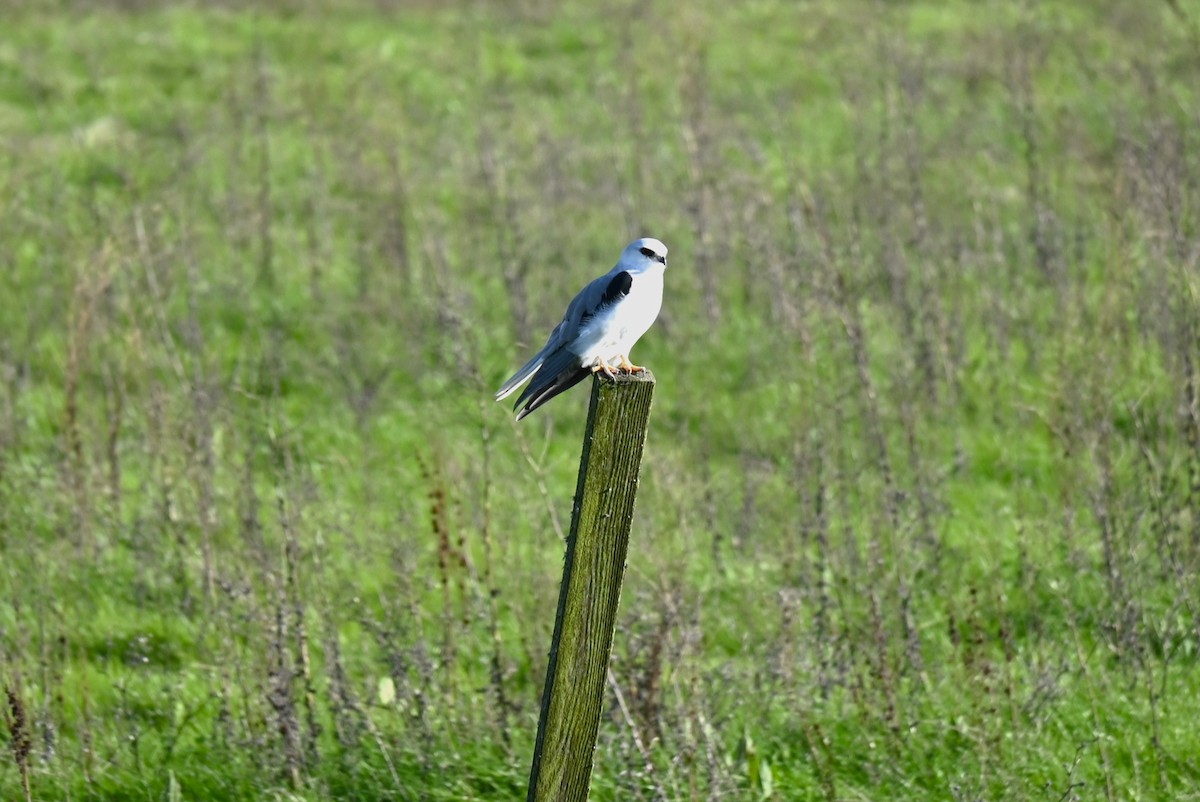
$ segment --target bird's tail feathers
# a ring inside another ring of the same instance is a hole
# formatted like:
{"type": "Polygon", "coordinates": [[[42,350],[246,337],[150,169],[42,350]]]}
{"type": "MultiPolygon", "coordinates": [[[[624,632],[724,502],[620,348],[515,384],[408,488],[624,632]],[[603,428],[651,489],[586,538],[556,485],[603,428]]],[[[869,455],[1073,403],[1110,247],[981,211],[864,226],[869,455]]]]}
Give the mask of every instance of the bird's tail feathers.
{"type": "Polygon", "coordinates": [[[514,409],[525,405],[516,417],[519,420],[557,395],[581,381],[590,371],[580,365],[580,357],[566,348],[560,348],[547,355],[530,381],[515,403],[514,409]]]}
{"type": "Polygon", "coordinates": [[[568,367],[553,377],[543,385],[539,386],[528,402],[517,414],[516,420],[519,421],[556,396],[571,388],[590,375],[592,371],[586,368],[572,368],[568,367]]]}
{"type": "Polygon", "coordinates": [[[508,379],[498,390],[495,394],[495,400],[499,401],[504,399],[513,393],[533,375],[541,366],[544,360],[544,355],[540,352],[508,379]]]}

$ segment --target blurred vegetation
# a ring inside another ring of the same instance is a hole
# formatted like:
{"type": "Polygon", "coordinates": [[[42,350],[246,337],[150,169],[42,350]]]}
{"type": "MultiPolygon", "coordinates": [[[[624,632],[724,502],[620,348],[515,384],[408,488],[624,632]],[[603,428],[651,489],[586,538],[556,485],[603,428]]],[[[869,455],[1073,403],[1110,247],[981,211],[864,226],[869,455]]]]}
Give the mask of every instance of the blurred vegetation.
{"type": "Polygon", "coordinates": [[[4,4],[0,65],[0,799],[512,799],[524,794],[588,394],[577,389],[517,426],[490,392],[537,347],[577,288],[609,267],[629,238],[656,235],[672,248],[663,316],[634,354],[659,380],[593,784],[593,799],[1200,799],[1200,4],[1193,1],[915,2],[528,3],[4,4]]]}

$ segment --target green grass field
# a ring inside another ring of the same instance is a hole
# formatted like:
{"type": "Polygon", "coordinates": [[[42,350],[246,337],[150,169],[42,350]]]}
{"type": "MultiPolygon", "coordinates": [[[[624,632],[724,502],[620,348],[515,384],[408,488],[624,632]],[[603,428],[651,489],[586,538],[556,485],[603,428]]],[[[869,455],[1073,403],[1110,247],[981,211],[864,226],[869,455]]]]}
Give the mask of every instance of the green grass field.
{"type": "Polygon", "coordinates": [[[0,33],[0,797],[4,800],[512,800],[525,794],[588,394],[577,388],[517,426],[490,394],[540,344],[574,292],[643,233],[671,246],[664,314],[632,355],[659,379],[591,791],[593,800],[1200,800],[1200,3],[1190,0],[700,2],[334,3],[4,3],[0,33]]]}

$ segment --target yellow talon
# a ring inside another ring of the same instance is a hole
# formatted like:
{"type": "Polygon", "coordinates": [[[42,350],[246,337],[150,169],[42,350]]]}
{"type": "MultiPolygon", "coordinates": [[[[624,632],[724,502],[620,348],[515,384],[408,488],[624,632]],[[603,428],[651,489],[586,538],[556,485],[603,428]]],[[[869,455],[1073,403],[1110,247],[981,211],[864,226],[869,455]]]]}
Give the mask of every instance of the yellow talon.
{"type": "Polygon", "coordinates": [[[610,378],[615,378],[615,373],[613,367],[606,362],[603,358],[599,358],[598,364],[592,367],[592,373],[603,372],[610,378]]]}
{"type": "Polygon", "coordinates": [[[628,357],[625,355],[620,355],[619,360],[620,360],[619,365],[620,369],[628,373],[636,373],[645,372],[646,368],[642,366],[638,366],[629,361],[628,357]]]}

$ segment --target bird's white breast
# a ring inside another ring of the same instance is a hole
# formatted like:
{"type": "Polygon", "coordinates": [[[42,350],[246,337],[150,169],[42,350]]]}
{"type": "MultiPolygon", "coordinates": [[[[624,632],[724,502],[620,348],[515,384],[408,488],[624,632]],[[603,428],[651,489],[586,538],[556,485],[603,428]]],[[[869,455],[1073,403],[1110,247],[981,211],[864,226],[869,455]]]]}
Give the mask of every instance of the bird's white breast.
{"type": "Polygon", "coordinates": [[[579,355],[584,366],[595,364],[597,360],[613,361],[622,355],[628,356],[630,349],[651,326],[661,310],[664,273],[662,267],[656,267],[631,274],[632,282],[626,297],[596,315],[582,327],[579,337],[570,349],[579,355]]]}

